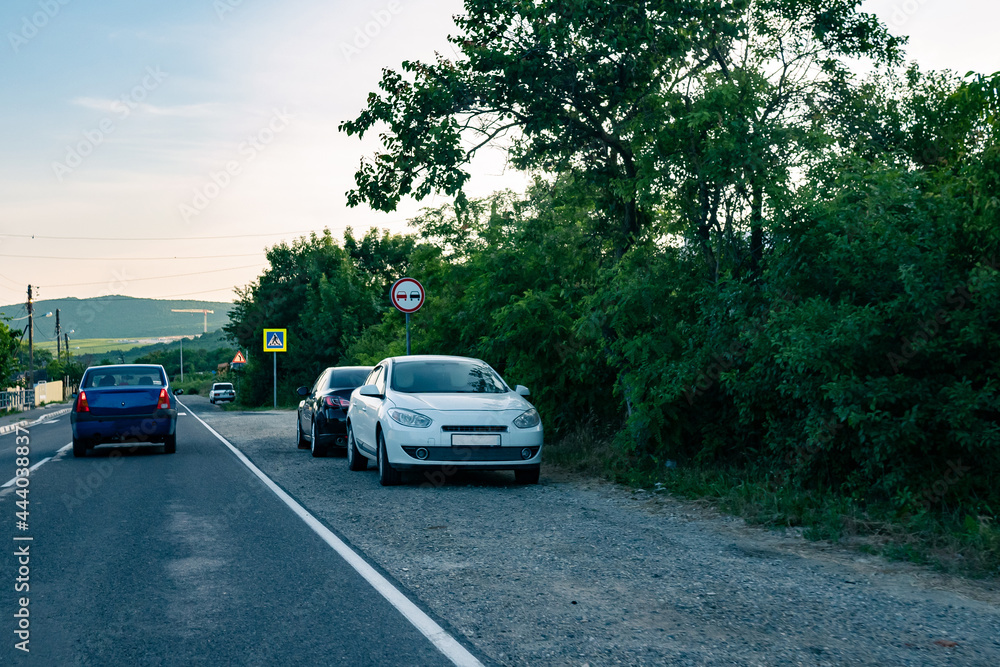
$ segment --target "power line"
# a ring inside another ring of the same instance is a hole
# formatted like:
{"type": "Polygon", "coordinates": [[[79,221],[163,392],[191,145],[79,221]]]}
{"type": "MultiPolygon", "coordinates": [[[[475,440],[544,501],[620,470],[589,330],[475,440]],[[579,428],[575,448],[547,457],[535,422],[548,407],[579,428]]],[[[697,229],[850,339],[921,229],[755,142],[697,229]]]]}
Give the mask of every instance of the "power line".
{"type": "Polygon", "coordinates": [[[44,259],[68,261],[145,261],[168,260],[188,260],[211,259],[220,259],[240,257],[258,257],[265,253],[263,250],[255,253],[226,255],[181,257],[175,256],[143,257],[81,257],[39,256],[15,254],[0,254],[1,257],[28,259],[44,259]]]}
{"type": "Polygon", "coordinates": [[[29,234],[0,234],[1,237],[28,239],[61,240],[111,241],[179,241],[202,240],[221,240],[239,238],[260,238],[312,233],[318,230],[304,230],[300,231],[278,232],[263,234],[245,234],[241,233],[223,236],[181,237],[146,238],[108,237],[91,237],[53,236],[29,234]]]}
{"type": "Polygon", "coordinates": [[[232,290],[234,287],[224,287],[210,290],[206,290],[198,292],[192,292],[180,294],[161,296],[156,299],[166,299],[192,295],[203,294],[221,291],[226,290],[232,290]]]}
{"type": "MultiPolygon", "coordinates": [[[[83,302],[91,301],[103,303],[111,301],[126,301],[130,300],[147,301],[157,301],[169,297],[135,297],[124,295],[103,295],[105,296],[88,297],[84,298],[68,297],[52,299],[45,299],[46,302],[50,301],[71,300],[83,302]]],[[[223,287],[213,290],[205,290],[205,292],[219,291],[230,288],[223,287]]],[[[191,300],[195,302],[200,300],[191,300]]],[[[23,309],[23,304],[20,305],[23,309]]]]}
{"type": "MultiPolygon", "coordinates": [[[[125,295],[110,295],[95,297],[90,297],[83,299],[79,299],[79,301],[92,301],[102,303],[113,301],[141,300],[150,301],[155,301],[190,295],[208,293],[234,289],[237,286],[231,286],[213,289],[174,295],[167,295],[152,297],[133,297],[125,295]]],[[[46,299],[46,301],[55,301],[60,299],[46,299]]],[[[204,302],[204,300],[191,300],[196,301],[204,302]]],[[[216,303],[230,303],[228,302],[213,302],[216,303]]]]}
{"type": "MultiPolygon", "coordinates": [[[[322,230],[311,229],[305,230],[282,232],[275,232],[263,234],[249,234],[237,233],[223,236],[173,237],[95,237],[53,236],[49,235],[0,233],[0,237],[27,239],[54,240],[95,241],[120,241],[124,242],[153,241],[159,242],[168,241],[226,240],[245,238],[256,238],[279,237],[291,235],[300,235],[314,233],[321,233],[322,230]]],[[[348,226],[341,227],[323,227],[332,232],[345,232],[348,226]]],[[[382,223],[384,225],[398,224],[402,221],[395,220],[382,223]]],[[[371,225],[372,228],[384,228],[376,225],[371,225]]],[[[403,221],[408,224],[409,220],[403,221]]]]}
{"type": "MultiPolygon", "coordinates": [[[[122,278],[121,281],[128,282],[173,278],[207,274],[242,269],[259,267],[259,264],[255,264],[228,268],[171,275],[140,278],[122,278]]],[[[104,284],[108,281],[97,281],[93,282],[70,284],[45,285],[46,288],[69,287],[75,287],[104,284]]]]}
{"type": "Polygon", "coordinates": [[[8,282],[12,285],[13,285],[17,288],[18,292],[20,292],[22,285],[8,278],[2,274],[0,274],[0,279],[2,279],[8,282]]]}
{"type": "MultiPolygon", "coordinates": [[[[19,314],[21,312],[25,312],[25,306],[23,302],[18,302],[20,303],[8,304],[16,308],[15,314],[19,314]]],[[[9,318],[13,320],[16,319],[25,319],[23,318],[9,318]]]]}

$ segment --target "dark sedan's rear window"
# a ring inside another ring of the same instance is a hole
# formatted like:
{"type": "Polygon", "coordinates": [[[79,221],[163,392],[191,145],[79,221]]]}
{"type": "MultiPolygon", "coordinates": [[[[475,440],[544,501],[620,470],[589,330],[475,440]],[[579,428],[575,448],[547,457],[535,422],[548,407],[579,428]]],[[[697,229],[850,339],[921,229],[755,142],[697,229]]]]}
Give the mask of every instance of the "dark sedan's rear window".
{"type": "Polygon", "coordinates": [[[328,388],[332,389],[353,388],[360,387],[370,372],[370,368],[363,368],[361,369],[334,369],[330,376],[328,383],[328,388]]]}
{"type": "Polygon", "coordinates": [[[164,386],[164,379],[159,368],[155,368],[140,366],[111,366],[104,368],[96,368],[88,371],[80,387],[84,389],[105,387],[136,386],[164,386]]]}

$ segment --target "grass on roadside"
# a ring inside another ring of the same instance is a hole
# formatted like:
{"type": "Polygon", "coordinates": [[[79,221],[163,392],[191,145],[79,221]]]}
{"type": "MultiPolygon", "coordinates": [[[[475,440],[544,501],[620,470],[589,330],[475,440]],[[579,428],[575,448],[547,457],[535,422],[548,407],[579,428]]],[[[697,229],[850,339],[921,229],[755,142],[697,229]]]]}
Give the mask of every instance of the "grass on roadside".
{"type": "Polygon", "coordinates": [[[222,410],[227,411],[252,412],[262,412],[275,410],[291,410],[296,407],[280,403],[276,409],[272,405],[263,405],[265,406],[256,405],[252,406],[243,404],[237,398],[237,402],[221,403],[219,406],[222,410]]]}
{"type": "Polygon", "coordinates": [[[976,577],[1000,577],[1000,531],[993,518],[960,507],[948,511],[901,514],[897,507],[866,504],[832,490],[808,490],[780,484],[771,470],[756,468],[732,468],[666,467],[663,462],[649,461],[639,465],[615,448],[613,434],[602,434],[591,425],[584,425],[546,448],[545,460],[568,470],[597,476],[632,487],[667,492],[680,497],[707,501],[719,510],[745,519],[748,523],[775,528],[800,527],[806,539],[830,541],[891,559],[930,565],[942,571],[976,577]]]}

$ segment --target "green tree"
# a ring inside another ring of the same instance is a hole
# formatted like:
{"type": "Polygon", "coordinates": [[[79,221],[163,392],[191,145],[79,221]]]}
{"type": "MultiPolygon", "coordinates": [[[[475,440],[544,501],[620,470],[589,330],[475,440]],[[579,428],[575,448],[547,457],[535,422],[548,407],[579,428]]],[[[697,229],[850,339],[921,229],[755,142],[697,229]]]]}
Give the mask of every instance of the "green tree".
{"type": "Polygon", "coordinates": [[[231,339],[251,353],[245,373],[243,394],[249,402],[263,403],[271,399],[272,361],[262,353],[263,328],[284,328],[288,330],[289,351],[278,360],[281,394],[290,394],[296,386],[310,384],[324,367],[341,364],[354,338],[379,320],[383,311],[389,307],[387,294],[395,273],[403,271],[413,240],[371,229],[360,241],[348,230],[343,248],[325,229],[322,235],[315,234],[269,248],[267,254],[269,266],[256,281],[238,291],[238,300],[224,329],[231,339]]]}
{"type": "Polygon", "coordinates": [[[718,286],[704,285],[691,254],[669,246],[652,253],[630,252],[608,287],[597,294],[617,335],[611,348],[626,372],[620,384],[632,389],[629,428],[621,444],[637,463],[672,458],[708,464],[762,465],[789,482],[811,489],[839,489],[863,500],[894,503],[905,513],[930,502],[994,516],[999,502],[994,483],[1000,467],[1000,370],[994,360],[1000,357],[1000,220],[996,77],[934,77],[910,77],[901,88],[874,91],[893,113],[868,115],[865,127],[842,144],[846,151],[815,162],[773,227],[773,255],[757,287],[730,280],[718,286]],[[977,467],[943,492],[927,494],[950,463],[974,460],[977,467]],[[913,153],[912,137],[927,136],[933,125],[937,146],[932,152],[913,153]],[[651,283],[668,286],[659,299],[648,295],[651,283]]]}
{"type": "Polygon", "coordinates": [[[769,199],[788,187],[789,168],[813,142],[809,109],[832,82],[843,82],[845,69],[838,59],[869,56],[882,63],[896,60],[899,44],[873,16],[857,12],[858,0],[739,0],[735,2],[662,0],[626,2],[548,0],[507,2],[466,0],[465,15],[455,17],[459,33],[450,39],[460,56],[428,63],[405,61],[400,71],[385,70],[378,92],[355,120],[341,123],[341,131],[362,136],[383,124],[382,150],[361,164],[348,202],[392,211],[402,196],[424,197],[434,192],[457,196],[460,205],[469,162],[480,148],[505,140],[511,161],[518,168],[572,173],[595,188],[604,234],[620,257],[647,230],[657,209],[668,206],[702,252],[713,280],[725,259],[733,271],[759,270],[769,199]]]}
{"type": "MultiPolygon", "coordinates": [[[[422,240],[411,257],[411,274],[419,276],[428,293],[426,304],[412,317],[414,352],[445,353],[479,357],[491,364],[511,383],[527,385],[553,434],[591,415],[617,422],[619,410],[608,397],[616,377],[603,358],[600,327],[592,326],[587,296],[597,287],[600,266],[604,257],[603,244],[592,235],[597,206],[590,190],[567,176],[550,183],[538,179],[523,197],[506,191],[483,200],[470,200],[460,218],[451,206],[429,211],[413,221],[422,240]]],[[[401,315],[387,316],[379,330],[393,344],[402,340],[401,315]]],[[[370,347],[373,339],[366,336],[358,344],[370,347]]]]}
{"type": "Polygon", "coordinates": [[[18,371],[20,367],[18,359],[19,337],[6,325],[7,319],[0,317],[0,390],[5,390],[8,385],[13,381],[13,377],[18,371]]]}

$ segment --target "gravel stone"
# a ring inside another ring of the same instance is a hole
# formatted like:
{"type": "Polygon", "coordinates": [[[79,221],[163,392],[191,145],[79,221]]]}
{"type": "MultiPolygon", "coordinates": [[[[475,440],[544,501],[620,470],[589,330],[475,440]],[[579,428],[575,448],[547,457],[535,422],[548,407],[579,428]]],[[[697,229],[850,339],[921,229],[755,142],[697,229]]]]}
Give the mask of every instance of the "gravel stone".
{"type": "Polygon", "coordinates": [[[454,473],[436,485],[417,473],[406,473],[403,486],[382,488],[372,465],[367,472],[349,472],[343,454],[317,459],[294,446],[295,411],[223,412],[199,396],[184,396],[183,401],[314,514],[382,568],[449,628],[499,665],[977,665],[1000,666],[1000,590],[995,582],[976,582],[938,574],[913,565],[892,563],[835,546],[747,526],[740,520],[716,514],[698,504],[571,475],[543,464],[540,485],[518,486],[509,472],[454,473]]]}

